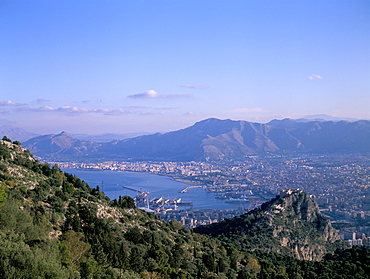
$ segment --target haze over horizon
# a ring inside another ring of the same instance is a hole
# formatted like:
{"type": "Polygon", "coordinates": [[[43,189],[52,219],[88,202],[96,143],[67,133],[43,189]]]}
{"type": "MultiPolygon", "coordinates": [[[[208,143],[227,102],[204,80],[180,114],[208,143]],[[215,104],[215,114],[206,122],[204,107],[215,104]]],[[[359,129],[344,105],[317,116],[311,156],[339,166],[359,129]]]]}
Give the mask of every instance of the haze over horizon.
{"type": "Polygon", "coordinates": [[[7,123],[41,135],[62,132],[93,134],[172,131],[183,128],[210,117],[265,123],[273,119],[291,118],[296,119],[308,115],[326,114],[343,118],[370,119],[370,48],[370,4],[366,0],[352,1],[191,1],[35,1],[5,0],[0,3],[0,37],[5,38],[0,47],[0,118],[2,124],[7,123]]]}

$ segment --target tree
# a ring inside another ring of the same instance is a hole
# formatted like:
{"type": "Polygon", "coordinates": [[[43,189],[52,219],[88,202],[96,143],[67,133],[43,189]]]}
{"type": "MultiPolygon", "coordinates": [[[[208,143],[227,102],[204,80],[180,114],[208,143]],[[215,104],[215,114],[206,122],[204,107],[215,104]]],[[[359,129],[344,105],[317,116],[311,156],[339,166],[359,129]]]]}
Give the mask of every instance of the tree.
{"type": "Polygon", "coordinates": [[[143,271],[144,264],[142,251],[140,251],[139,247],[135,246],[131,249],[130,263],[132,271],[133,269],[135,272],[139,272],[143,271]]]}
{"type": "Polygon", "coordinates": [[[10,142],[12,142],[7,136],[3,136],[2,140],[5,141],[12,143],[10,142]]]}
{"type": "Polygon", "coordinates": [[[249,272],[255,276],[259,273],[260,273],[261,269],[261,267],[258,262],[255,258],[250,257],[248,260],[248,262],[246,266],[246,268],[249,272]]]}
{"type": "Polygon", "coordinates": [[[138,227],[131,227],[125,234],[125,239],[132,242],[136,244],[143,244],[145,243],[145,239],[144,239],[143,235],[138,227]]]}
{"type": "Polygon", "coordinates": [[[69,249],[69,250],[71,254],[73,264],[77,264],[88,250],[90,249],[90,245],[87,243],[82,241],[83,236],[84,236],[81,232],[67,231],[61,236],[62,242],[66,244],[69,249]]]}
{"type": "Polygon", "coordinates": [[[127,251],[127,248],[121,243],[119,250],[117,254],[118,254],[117,264],[118,268],[120,268],[121,272],[122,270],[124,271],[128,269],[129,265],[129,255],[127,251]]]}
{"type": "Polygon", "coordinates": [[[176,231],[178,231],[184,228],[184,226],[177,220],[175,219],[171,221],[170,224],[172,228],[176,231]]]}
{"type": "Polygon", "coordinates": [[[80,264],[80,269],[81,277],[84,278],[102,278],[99,276],[98,275],[102,273],[103,273],[102,268],[103,267],[99,266],[98,262],[93,259],[88,259],[90,260],[85,261],[80,264]]]}
{"type": "Polygon", "coordinates": [[[4,182],[0,184],[0,206],[4,205],[6,201],[7,197],[7,193],[5,191],[5,187],[4,189],[5,184],[4,182]]]}
{"type": "Polygon", "coordinates": [[[135,203],[135,201],[129,196],[126,195],[123,197],[120,196],[118,201],[118,205],[122,208],[136,208],[135,203]]]}

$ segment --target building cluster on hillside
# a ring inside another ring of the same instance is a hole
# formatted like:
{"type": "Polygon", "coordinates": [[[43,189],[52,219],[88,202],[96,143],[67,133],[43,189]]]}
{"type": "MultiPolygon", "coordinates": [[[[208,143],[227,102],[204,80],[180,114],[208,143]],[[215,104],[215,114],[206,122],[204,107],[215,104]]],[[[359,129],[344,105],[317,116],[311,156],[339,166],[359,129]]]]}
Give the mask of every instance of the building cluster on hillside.
{"type": "MultiPolygon", "coordinates": [[[[274,155],[261,157],[257,156],[247,156],[243,162],[217,162],[212,163],[206,162],[115,162],[93,163],[65,163],[60,167],[69,168],[96,169],[119,171],[144,172],[169,176],[176,180],[194,185],[202,185],[206,191],[214,193],[217,198],[233,199],[242,198],[248,198],[251,206],[255,207],[279,194],[281,190],[289,188],[299,188],[309,194],[315,199],[323,213],[336,222],[348,223],[361,221],[366,223],[370,221],[370,154],[362,155],[316,155],[309,154],[300,156],[274,155]]],[[[184,216],[178,216],[180,220],[184,216]]]]}

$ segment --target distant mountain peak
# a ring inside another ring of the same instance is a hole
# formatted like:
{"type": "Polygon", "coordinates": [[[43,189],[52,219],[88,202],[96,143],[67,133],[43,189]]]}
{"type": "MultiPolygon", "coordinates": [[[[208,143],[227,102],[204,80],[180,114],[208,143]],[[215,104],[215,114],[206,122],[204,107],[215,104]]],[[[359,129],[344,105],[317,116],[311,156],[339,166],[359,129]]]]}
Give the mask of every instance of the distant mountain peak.
{"type": "Polygon", "coordinates": [[[61,133],[54,135],[54,137],[58,137],[62,136],[67,137],[71,137],[72,139],[72,136],[68,133],[66,131],[62,131],[61,133]]]}
{"type": "Polygon", "coordinates": [[[202,120],[195,123],[193,126],[203,125],[208,124],[214,124],[229,123],[233,123],[238,122],[240,121],[237,121],[229,119],[224,119],[212,118],[208,118],[203,120],[202,120]]]}

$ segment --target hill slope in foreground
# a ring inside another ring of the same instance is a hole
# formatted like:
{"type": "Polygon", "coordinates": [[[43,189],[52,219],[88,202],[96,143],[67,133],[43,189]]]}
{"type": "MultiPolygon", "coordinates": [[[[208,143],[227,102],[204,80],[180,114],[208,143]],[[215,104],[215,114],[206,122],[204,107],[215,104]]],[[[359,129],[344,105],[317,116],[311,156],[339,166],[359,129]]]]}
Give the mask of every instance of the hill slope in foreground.
{"type": "MultiPolygon", "coordinates": [[[[121,197],[117,200],[111,200],[98,190],[91,188],[77,177],[60,171],[58,167],[40,163],[25,149],[8,141],[0,141],[0,273],[3,278],[327,278],[330,274],[330,278],[365,278],[370,272],[370,267],[366,260],[370,255],[368,248],[361,248],[339,251],[332,255],[327,255],[321,262],[303,261],[288,255],[261,252],[256,248],[263,248],[264,244],[257,246],[250,250],[238,240],[230,238],[226,242],[187,230],[177,221],[166,223],[154,215],[135,208],[133,200],[129,197],[121,197]]],[[[263,237],[264,231],[257,226],[255,233],[263,237]]],[[[288,243],[299,241],[299,236],[288,243]]],[[[281,230],[288,230],[283,223],[281,230]]],[[[220,227],[227,234],[229,229],[220,227]]],[[[266,218],[261,212],[261,219],[266,218]]],[[[282,215],[282,219],[289,217],[282,215]]],[[[246,227],[239,227],[240,231],[246,227]]]]}

